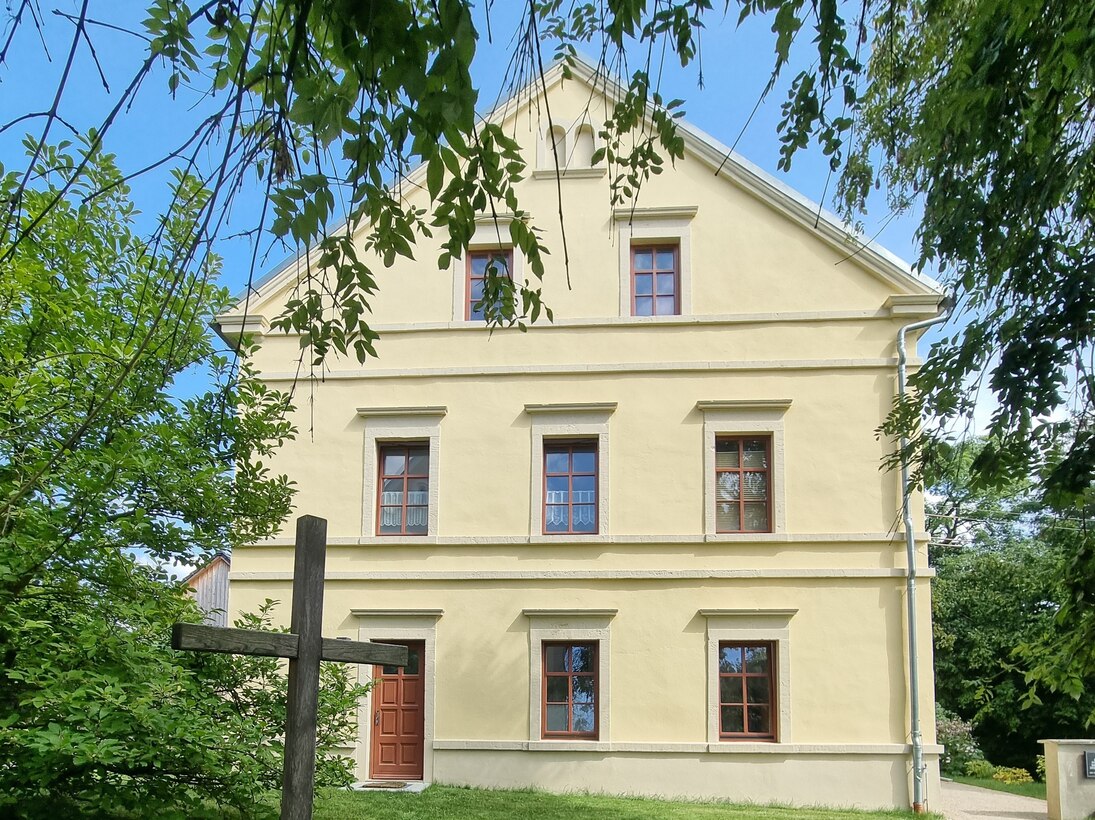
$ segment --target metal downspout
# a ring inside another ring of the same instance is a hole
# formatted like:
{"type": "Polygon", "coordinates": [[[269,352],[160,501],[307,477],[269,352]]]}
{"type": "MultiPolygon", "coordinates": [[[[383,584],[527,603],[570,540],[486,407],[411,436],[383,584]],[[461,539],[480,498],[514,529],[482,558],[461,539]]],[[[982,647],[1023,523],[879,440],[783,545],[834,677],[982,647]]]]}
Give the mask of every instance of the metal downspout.
{"type": "MultiPolygon", "coordinates": [[[[901,465],[900,470],[902,497],[902,516],[905,534],[907,561],[906,579],[909,663],[909,689],[913,779],[913,810],[917,813],[924,813],[924,781],[923,740],[920,728],[920,704],[918,674],[918,640],[916,594],[916,559],[915,536],[910,510],[910,498],[911,492],[907,449],[908,436],[900,436],[901,465]]],[[[906,376],[907,354],[905,340],[907,332],[920,330],[947,320],[953,307],[953,299],[947,296],[940,305],[941,312],[935,317],[906,325],[899,329],[897,338],[898,362],[898,395],[899,401],[905,397],[907,382],[906,376]]]]}

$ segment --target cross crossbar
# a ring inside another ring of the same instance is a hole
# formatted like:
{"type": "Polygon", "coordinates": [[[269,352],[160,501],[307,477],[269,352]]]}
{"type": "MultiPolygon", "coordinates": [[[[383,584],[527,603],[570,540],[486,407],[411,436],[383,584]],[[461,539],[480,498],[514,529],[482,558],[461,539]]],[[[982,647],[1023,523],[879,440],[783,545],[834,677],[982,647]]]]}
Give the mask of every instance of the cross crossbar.
{"type": "MultiPolygon", "coordinates": [[[[175,623],[172,629],[171,647],[176,650],[200,651],[293,659],[298,657],[298,635],[291,633],[280,633],[183,623],[175,623]]],[[[322,638],[321,660],[352,663],[405,666],[408,659],[408,647],[328,638],[322,638]]]]}
{"type": "Polygon", "coordinates": [[[330,661],[405,667],[408,662],[408,647],[325,638],[321,637],[326,539],[326,520],[308,515],[299,518],[297,523],[290,633],[278,633],[181,623],[173,625],[171,646],[177,650],[205,651],[289,659],[288,672],[281,820],[311,820],[314,788],[320,661],[330,661]]]}

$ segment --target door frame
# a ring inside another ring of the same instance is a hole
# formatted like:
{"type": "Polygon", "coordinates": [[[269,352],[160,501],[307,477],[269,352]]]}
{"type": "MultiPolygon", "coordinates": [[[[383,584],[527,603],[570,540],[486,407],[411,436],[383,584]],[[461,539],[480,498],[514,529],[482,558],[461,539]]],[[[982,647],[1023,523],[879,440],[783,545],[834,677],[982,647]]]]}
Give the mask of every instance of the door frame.
{"type": "MultiPolygon", "coordinates": [[[[382,642],[386,639],[392,641],[419,641],[423,643],[425,667],[423,702],[423,782],[432,783],[434,778],[435,699],[438,664],[436,645],[436,624],[443,614],[443,609],[352,609],[352,613],[358,622],[358,640],[382,642]]],[[[372,693],[368,697],[362,698],[358,705],[358,738],[355,758],[358,780],[368,780],[371,772],[372,693]]],[[[373,665],[359,665],[358,670],[359,682],[364,684],[372,681],[373,665]]]]}
{"type": "MultiPolygon", "coordinates": [[[[398,780],[415,781],[420,780],[424,776],[425,738],[424,726],[425,722],[425,686],[427,671],[430,664],[426,654],[424,641],[389,638],[379,638],[377,642],[399,644],[419,648],[421,652],[419,660],[419,680],[421,687],[419,708],[421,721],[421,731],[419,736],[420,750],[420,759],[422,766],[422,775],[414,776],[400,776],[392,774],[384,775],[377,774],[373,768],[376,764],[375,760],[370,759],[369,780],[398,780]]],[[[375,686],[369,695],[370,707],[370,713],[374,718],[380,707],[376,700],[379,693],[375,686]]],[[[370,722],[370,738],[369,753],[371,759],[376,747],[376,736],[371,731],[377,727],[375,720],[370,722]]]]}

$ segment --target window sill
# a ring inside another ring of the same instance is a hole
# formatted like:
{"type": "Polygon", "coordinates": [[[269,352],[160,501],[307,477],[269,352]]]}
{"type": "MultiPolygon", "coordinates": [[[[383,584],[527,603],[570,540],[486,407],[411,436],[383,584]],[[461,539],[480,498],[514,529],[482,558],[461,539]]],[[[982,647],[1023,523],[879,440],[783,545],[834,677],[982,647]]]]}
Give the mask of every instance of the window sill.
{"type": "Polygon", "coordinates": [[[595,751],[606,752],[612,750],[612,744],[591,738],[586,740],[576,738],[572,739],[544,739],[537,741],[529,741],[527,745],[527,751],[595,751]]]}
{"type": "Polygon", "coordinates": [[[607,173],[607,168],[603,166],[596,166],[592,167],[568,168],[560,168],[557,170],[553,168],[534,170],[532,176],[535,179],[552,179],[561,178],[566,179],[599,178],[604,177],[607,173]]]}
{"type": "Polygon", "coordinates": [[[372,536],[364,536],[357,540],[362,544],[380,544],[401,545],[434,544],[438,544],[438,536],[434,535],[376,535],[372,536]]]}
{"type": "Polygon", "coordinates": [[[593,543],[607,543],[611,541],[609,534],[593,534],[585,535],[584,534],[569,534],[546,535],[533,535],[528,538],[528,543],[533,544],[555,544],[559,543],[570,544],[593,543]]]}
{"type": "Polygon", "coordinates": [[[783,541],[794,541],[796,537],[780,532],[741,532],[737,533],[717,533],[704,535],[704,542],[760,542],[783,541]]]}

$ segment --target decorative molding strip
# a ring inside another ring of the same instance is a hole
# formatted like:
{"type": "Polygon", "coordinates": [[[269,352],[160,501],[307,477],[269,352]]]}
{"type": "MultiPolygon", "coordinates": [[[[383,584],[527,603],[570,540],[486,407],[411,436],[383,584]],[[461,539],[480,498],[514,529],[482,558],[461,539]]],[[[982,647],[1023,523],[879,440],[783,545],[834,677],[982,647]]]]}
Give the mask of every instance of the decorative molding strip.
{"type": "Polygon", "coordinates": [[[364,418],[383,417],[434,416],[443,416],[447,414],[447,406],[399,406],[395,407],[358,407],[356,411],[357,415],[364,418]]]}
{"type": "Polygon", "coordinates": [[[618,404],[614,402],[590,402],[586,403],[563,403],[541,404],[524,404],[524,412],[530,415],[574,413],[585,413],[612,414],[617,408],[618,404]]]}
{"type": "Polygon", "coordinates": [[[401,617],[405,618],[410,617],[432,618],[436,620],[442,617],[444,610],[439,608],[433,609],[376,609],[352,608],[350,611],[353,616],[358,617],[389,617],[396,618],[401,617]]]}
{"type": "MultiPolygon", "coordinates": [[[[905,569],[841,568],[833,569],[806,568],[775,570],[751,569],[666,570],[511,570],[383,571],[327,571],[324,578],[328,581],[508,581],[531,580],[632,580],[655,581],[824,579],[906,579],[905,569]]],[[[230,573],[230,581],[292,581],[292,572],[270,571],[240,572],[230,573]]],[[[918,568],[915,574],[919,578],[935,578],[935,570],[930,568],[918,568]]]]}
{"type": "MultiPolygon", "coordinates": [[[[803,359],[773,360],[664,362],[617,364],[584,364],[506,365],[466,367],[403,368],[336,371],[325,374],[323,381],[389,379],[473,377],[480,378],[494,376],[545,376],[675,372],[680,373],[704,373],[789,370],[874,369],[892,369],[897,367],[897,358],[889,357],[871,358],[803,359]]],[[[264,373],[263,382],[294,382],[299,380],[298,373],[264,373]]],[[[910,366],[920,365],[920,359],[910,359],[910,366]]]]}
{"type": "Polygon", "coordinates": [[[530,618],[538,617],[551,618],[582,617],[595,618],[613,618],[619,611],[615,608],[563,608],[559,609],[539,608],[527,608],[522,610],[522,614],[530,618]]]}
{"type": "Polygon", "coordinates": [[[649,220],[682,219],[691,219],[695,217],[698,211],[698,206],[640,207],[633,208],[627,207],[614,208],[613,213],[613,219],[618,222],[635,222],[649,220]]]}
{"type": "Polygon", "coordinates": [[[697,410],[702,412],[711,411],[733,411],[737,412],[768,411],[773,410],[783,412],[790,408],[793,399],[746,400],[721,400],[699,401],[695,405],[697,410]]]}
{"type": "Polygon", "coordinates": [[[942,294],[896,294],[889,297],[883,305],[889,310],[890,316],[903,318],[907,317],[932,316],[938,313],[940,304],[943,298],[942,294]]]}
{"type": "MultiPolygon", "coordinates": [[[[650,316],[615,316],[591,318],[575,318],[557,317],[552,323],[537,324],[533,326],[537,332],[596,327],[630,327],[650,325],[685,326],[712,326],[850,321],[889,320],[893,318],[889,309],[879,310],[777,312],[765,312],[745,314],[725,314],[650,316]]],[[[506,333],[521,333],[517,328],[488,328],[481,323],[475,324],[463,320],[450,322],[432,322],[371,325],[372,329],[383,335],[454,331],[506,333]]],[[[280,337],[295,337],[301,334],[278,331],[269,335],[280,337]]]]}
{"type": "MultiPolygon", "coordinates": [[[[512,751],[599,752],[673,754],[695,754],[699,753],[726,754],[759,754],[793,756],[810,755],[848,755],[897,756],[910,754],[910,744],[891,743],[869,744],[789,744],[754,742],[693,743],[681,742],[632,742],[483,740],[453,740],[434,740],[433,749],[440,751],[512,751]]],[[[937,744],[928,744],[924,748],[926,755],[942,755],[943,747],[937,744]]]]}
{"type": "Polygon", "coordinates": [[[778,609],[746,608],[729,609],[699,609],[698,614],[705,617],[740,617],[744,618],[757,617],[777,617],[789,619],[799,612],[798,608],[778,609]]]}
{"type": "Polygon", "coordinates": [[[565,179],[600,178],[607,174],[607,169],[603,166],[594,166],[592,167],[570,168],[560,168],[558,172],[554,169],[540,169],[533,171],[532,178],[538,180],[549,179],[553,180],[559,177],[565,179]]]}
{"type": "MultiPolygon", "coordinates": [[[[904,550],[904,533],[899,531],[868,533],[754,533],[697,535],[614,535],[606,539],[595,536],[515,536],[497,535],[475,536],[366,536],[328,537],[328,546],[367,546],[371,547],[406,546],[502,546],[540,544],[579,546],[606,541],[615,545],[690,545],[708,543],[763,544],[774,543],[804,546],[815,544],[887,543],[904,550]]],[[[240,547],[294,547],[295,540],[286,536],[240,547]]],[[[928,532],[917,532],[914,538],[921,543],[930,539],[928,532]]]]}
{"type": "MultiPolygon", "coordinates": [[[[477,225],[482,224],[487,224],[510,222],[518,218],[515,213],[506,211],[507,212],[499,212],[491,214],[485,213],[476,215],[474,220],[477,225]]],[[[522,221],[526,221],[528,216],[521,216],[522,221]]]]}
{"type": "Polygon", "coordinates": [[[265,316],[258,314],[245,314],[241,312],[222,314],[215,317],[212,326],[216,333],[229,344],[236,345],[242,336],[247,335],[261,337],[269,334],[270,324],[265,316]]]}

